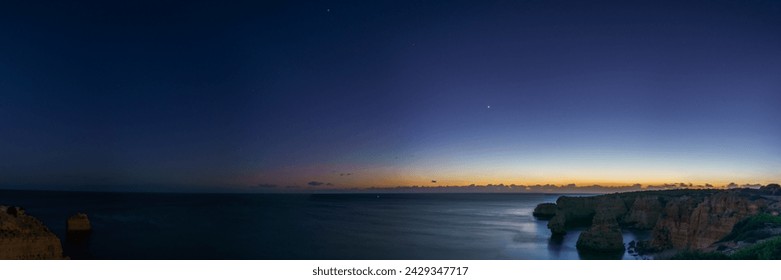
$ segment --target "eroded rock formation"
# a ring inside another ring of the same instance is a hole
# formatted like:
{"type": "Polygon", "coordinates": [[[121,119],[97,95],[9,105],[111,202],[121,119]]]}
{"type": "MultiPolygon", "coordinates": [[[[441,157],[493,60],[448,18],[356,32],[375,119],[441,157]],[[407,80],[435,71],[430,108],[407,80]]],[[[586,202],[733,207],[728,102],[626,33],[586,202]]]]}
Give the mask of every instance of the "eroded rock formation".
{"type": "Polygon", "coordinates": [[[569,228],[583,226],[590,227],[580,235],[578,247],[598,250],[610,247],[619,248],[614,243],[620,233],[620,227],[628,228],[652,230],[651,239],[644,243],[645,249],[656,250],[674,249],[681,250],[702,250],[712,245],[728,235],[735,225],[742,220],[761,213],[777,215],[781,205],[781,190],[773,185],[760,189],[706,190],[676,190],[621,193],[587,197],[573,197],[561,196],[556,203],[556,212],[549,222],[548,227],[553,235],[564,234],[569,228]]]}
{"type": "Polygon", "coordinates": [[[725,191],[706,197],[702,201],[692,200],[686,200],[676,201],[672,207],[665,207],[672,210],[666,213],[654,227],[654,231],[669,232],[669,244],[665,244],[658,240],[652,240],[658,246],[671,247],[677,249],[690,249],[697,250],[705,248],[725,237],[730,233],[734,225],[742,220],[767,210],[769,205],[776,201],[764,197],[725,191]]]}
{"type": "Polygon", "coordinates": [[[10,206],[0,206],[0,259],[63,259],[63,253],[62,246],[59,238],[47,228],[44,224],[34,217],[27,215],[22,208],[10,206]]]}
{"type": "Polygon", "coordinates": [[[623,252],[625,248],[623,241],[623,236],[619,225],[615,217],[608,211],[602,209],[598,209],[595,215],[591,226],[580,234],[576,245],[579,250],[584,250],[598,252],[623,252]]]}
{"type": "Polygon", "coordinates": [[[647,196],[640,196],[636,198],[630,207],[629,213],[624,218],[624,223],[631,227],[638,229],[652,229],[656,224],[662,212],[663,205],[659,197],[660,196],[651,195],[647,196]]]}

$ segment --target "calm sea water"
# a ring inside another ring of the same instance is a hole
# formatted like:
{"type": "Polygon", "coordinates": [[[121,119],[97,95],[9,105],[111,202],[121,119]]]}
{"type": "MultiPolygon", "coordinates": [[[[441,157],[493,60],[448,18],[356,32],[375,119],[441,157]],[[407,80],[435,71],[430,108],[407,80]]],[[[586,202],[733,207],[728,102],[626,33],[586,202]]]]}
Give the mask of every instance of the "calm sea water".
{"type": "MultiPolygon", "coordinates": [[[[555,201],[559,195],[540,194],[170,194],[0,191],[0,204],[21,206],[40,219],[63,240],[66,255],[74,259],[577,259],[595,257],[580,255],[574,247],[579,231],[574,231],[559,239],[551,239],[545,223],[532,217],[532,210],[538,203],[555,201]],[[68,239],[65,232],[65,222],[68,216],[78,212],[87,212],[95,229],[86,240],[68,239]]],[[[625,242],[644,237],[643,233],[625,232],[625,242]]],[[[629,255],[623,255],[624,259],[634,259],[629,255]]]]}

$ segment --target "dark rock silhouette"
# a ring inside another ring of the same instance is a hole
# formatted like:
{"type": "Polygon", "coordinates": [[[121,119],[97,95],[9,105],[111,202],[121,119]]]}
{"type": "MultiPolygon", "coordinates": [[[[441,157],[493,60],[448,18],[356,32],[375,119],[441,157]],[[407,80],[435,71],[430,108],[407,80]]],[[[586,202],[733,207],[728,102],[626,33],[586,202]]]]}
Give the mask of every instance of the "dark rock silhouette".
{"type": "Polygon", "coordinates": [[[92,233],[92,226],[87,214],[81,213],[77,213],[67,219],[66,227],[67,229],[64,247],[69,257],[76,259],[91,259],[92,257],[89,249],[90,237],[92,233]]]}
{"type": "Polygon", "coordinates": [[[0,206],[0,259],[63,259],[63,250],[59,238],[54,234],[41,222],[37,218],[27,215],[22,208],[11,206],[0,206]]]}
{"type": "Polygon", "coordinates": [[[538,205],[537,205],[533,211],[533,216],[543,220],[552,218],[556,214],[557,206],[555,203],[543,203],[538,205]]]}
{"type": "Polygon", "coordinates": [[[623,253],[625,249],[623,241],[623,236],[619,225],[614,216],[608,211],[603,211],[600,209],[595,215],[591,226],[586,230],[581,233],[577,241],[576,246],[578,250],[593,252],[619,252],[623,253]]]}
{"type": "Polygon", "coordinates": [[[768,195],[781,195],[781,185],[777,184],[769,184],[766,186],[764,186],[760,188],[761,191],[768,195]]]}

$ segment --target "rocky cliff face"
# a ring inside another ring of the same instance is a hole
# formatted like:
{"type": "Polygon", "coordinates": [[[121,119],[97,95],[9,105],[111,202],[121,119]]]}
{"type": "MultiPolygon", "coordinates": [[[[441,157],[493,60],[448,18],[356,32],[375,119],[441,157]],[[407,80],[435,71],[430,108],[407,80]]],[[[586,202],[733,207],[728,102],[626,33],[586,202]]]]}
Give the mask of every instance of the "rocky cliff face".
{"type": "Polygon", "coordinates": [[[631,205],[629,212],[623,221],[627,226],[639,229],[652,229],[656,224],[662,212],[663,206],[659,196],[653,195],[649,195],[645,196],[640,196],[635,199],[631,205]]]}
{"type": "Polygon", "coordinates": [[[563,196],[558,198],[556,203],[557,209],[553,217],[547,225],[553,234],[565,234],[568,227],[584,226],[590,224],[595,213],[595,209],[598,202],[596,197],[571,197],[563,196]]]}
{"type": "Polygon", "coordinates": [[[42,223],[34,217],[25,214],[24,210],[18,207],[6,206],[0,206],[0,259],[63,259],[63,253],[60,240],[42,223]]]}
{"type": "Polygon", "coordinates": [[[659,236],[660,240],[654,239],[651,244],[659,248],[668,248],[698,250],[703,249],[720,240],[730,233],[735,224],[749,217],[764,212],[768,209],[768,205],[774,203],[775,199],[770,199],[743,192],[725,191],[701,199],[681,198],[665,207],[663,215],[654,228],[654,236],[659,236]],[[663,235],[669,234],[669,238],[663,235]]]}
{"type": "MultiPolygon", "coordinates": [[[[687,250],[701,250],[719,241],[730,233],[735,224],[749,217],[762,213],[777,214],[781,204],[781,193],[775,188],[767,188],[759,190],[740,189],[730,190],[679,190],[621,193],[588,197],[559,197],[555,216],[547,224],[553,234],[565,234],[568,228],[576,226],[591,226],[584,233],[586,237],[594,236],[615,231],[613,227],[595,223],[595,216],[602,220],[614,219],[617,225],[621,227],[652,230],[652,238],[646,243],[649,249],[656,250],[672,249],[687,250]]],[[[593,243],[585,239],[584,244],[593,243]]]]}
{"type": "Polygon", "coordinates": [[[596,252],[623,252],[625,248],[623,241],[623,236],[619,225],[614,215],[612,215],[610,211],[603,211],[603,209],[597,209],[596,213],[593,219],[592,224],[589,228],[581,233],[577,241],[576,247],[580,250],[584,250],[596,252]]]}

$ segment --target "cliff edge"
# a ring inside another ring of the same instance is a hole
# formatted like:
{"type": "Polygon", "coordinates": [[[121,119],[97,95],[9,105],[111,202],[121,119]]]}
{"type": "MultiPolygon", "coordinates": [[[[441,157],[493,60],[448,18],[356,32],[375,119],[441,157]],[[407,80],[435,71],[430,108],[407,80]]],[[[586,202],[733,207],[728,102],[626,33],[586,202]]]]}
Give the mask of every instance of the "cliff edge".
{"type": "Polygon", "coordinates": [[[36,218],[25,214],[24,208],[11,206],[0,206],[0,259],[63,259],[63,252],[60,239],[53,233],[40,221],[36,218]]]}
{"type": "MultiPolygon", "coordinates": [[[[781,211],[781,189],[775,183],[759,189],[703,190],[679,189],[675,190],[628,192],[586,197],[574,197],[562,196],[557,200],[555,213],[548,223],[548,227],[553,235],[565,234],[572,227],[589,227],[579,238],[587,238],[579,243],[588,244],[597,231],[601,236],[605,231],[605,224],[592,222],[596,220],[614,220],[620,228],[627,228],[651,231],[651,238],[641,242],[643,249],[650,252],[667,250],[684,251],[701,251],[710,250],[719,242],[732,233],[736,224],[758,215],[767,215],[778,216],[781,211]]],[[[605,249],[614,249],[619,247],[611,242],[605,249]]],[[[599,250],[600,246],[582,246],[591,250],[599,250]]],[[[611,227],[611,232],[617,231],[615,227],[611,227]]]]}

